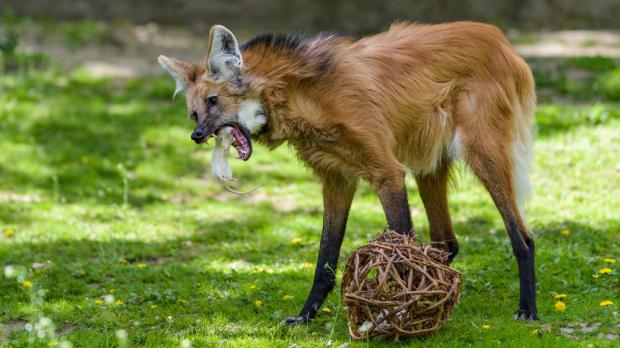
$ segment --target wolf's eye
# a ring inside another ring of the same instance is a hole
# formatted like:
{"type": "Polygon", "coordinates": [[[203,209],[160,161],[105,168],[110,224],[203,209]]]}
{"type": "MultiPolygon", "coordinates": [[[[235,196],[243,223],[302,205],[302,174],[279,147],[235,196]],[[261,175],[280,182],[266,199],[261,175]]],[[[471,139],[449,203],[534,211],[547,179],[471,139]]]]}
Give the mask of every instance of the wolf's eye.
{"type": "Polygon", "coordinates": [[[217,96],[210,96],[212,97],[208,97],[207,102],[207,107],[209,108],[215,106],[217,103],[217,96]]]}

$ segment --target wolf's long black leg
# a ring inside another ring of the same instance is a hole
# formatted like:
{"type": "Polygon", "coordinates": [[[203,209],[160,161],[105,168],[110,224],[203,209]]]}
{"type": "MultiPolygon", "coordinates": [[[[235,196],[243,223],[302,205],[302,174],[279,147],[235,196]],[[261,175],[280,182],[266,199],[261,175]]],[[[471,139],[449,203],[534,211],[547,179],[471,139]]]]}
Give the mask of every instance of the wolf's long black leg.
{"type": "Polygon", "coordinates": [[[477,153],[472,150],[466,159],[476,175],[481,181],[490,194],[503,219],[512,247],[518,265],[520,285],[520,296],[519,307],[514,315],[514,319],[525,320],[537,320],[535,264],[535,245],[521,214],[520,209],[516,202],[516,188],[510,166],[503,166],[499,165],[506,156],[499,159],[491,156],[495,152],[477,153]]]}
{"type": "Polygon", "coordinates": [[[324,209],[323,228],[318,259],[315,271],[313,286],[304,306],[297,317],[287,317],[284,322],[290,326],[308,322],[313,319],[330,291],[334,288],[336,272],[340,249],[342,243],[351,204],[355,191],[357,180],[351,180],[338,175],[331,175],[323,178],[323,191],[324,209]]]}

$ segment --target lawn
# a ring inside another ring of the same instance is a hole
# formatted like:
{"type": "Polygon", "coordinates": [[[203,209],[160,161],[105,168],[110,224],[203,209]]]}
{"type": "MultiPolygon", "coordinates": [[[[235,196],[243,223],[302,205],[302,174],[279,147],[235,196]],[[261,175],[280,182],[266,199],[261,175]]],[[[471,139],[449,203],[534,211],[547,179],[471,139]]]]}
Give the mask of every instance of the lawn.
{"type": "MultiPolygon", "coordinates": [[[[79,69],[66,72],[49,67],[24,69],[0,75],[0,268],[0,346],[73,347],[144,346],[222,347],[413,346],[618,346],[620,331],[620,195],[620,66],[612,60],[578,58],[537,69],[541,99],[537,115],[538,131],[533,175],[534,196],[527,207],[527,219],[536,236],[539,322],[518,322],[511,319],[518,302],[517,267],[501,220],[488,195],[464,167],[459,170],[450,198],[450,208],[462,251],[452,265],[463,273],[464,285],[460,305],[442,330],[427,337],[400,341],[349,341],[346,314],[338,295],[339,287],[331,294],[318,318],[309,325],[289,329],[278,324],[286,316],[298,313],[311,286],[323,218],[320,185],[286,145],[272,152],[258,145],[250,162],[233,161],[233,170],[248,187],[260,183],[264,187],[246,196],[231,195],[209,177],[210,146],[197,146],[190,141],[191,123],[185,116],[183,97],[171,102],[173,82],[165,76],[124,79],[98,79],[79,69]],[[564,311],[556,310],[557,294],[566,294],[564,311]],[[570,74],[576,68],[588,74],[570,74]]],[[[369,186],[363,183],[356,194],[340,261],[354,249],[382,231],[386,223],[379,203],[369,186]]],[[[413,178],[407,178],[414,222],[420,240],[428,242],[428,226],[413,178]]]]}

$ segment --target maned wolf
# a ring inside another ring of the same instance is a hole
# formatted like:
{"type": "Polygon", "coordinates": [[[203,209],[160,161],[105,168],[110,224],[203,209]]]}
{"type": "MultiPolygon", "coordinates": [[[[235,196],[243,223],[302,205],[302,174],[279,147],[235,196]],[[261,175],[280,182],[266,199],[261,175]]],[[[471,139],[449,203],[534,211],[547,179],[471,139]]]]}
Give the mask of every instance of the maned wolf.
{"type": "Polygon", "coordinates": [[[514,319],[536,320],[534,244],[522,215],[521,204],[529,191],[528,166],[532,141],[532,122],[535,105],[535,88],[531,70],[515,52],[503,34],[494,26],[469,21],[435,25],[396,23],[386,32],[356,40],[349,36],[323,33],[311,38],[301,34],[261,35],[240,46],[232,32],[218,24],[211,29],[207,56],[204,64],[197,65],[160,55],[159,62],[176,80],[176,92],[185,91],[189,116],[197,123],[191,137],[198,144],[226,130],[242,161],[252,155],[251,141],[255,140],[272,149],[287,141],[295,148],[300,159],[310,167],[323,184],[324,214],[322,236],[312,289],[299,316],[286,318],[285,322],[291,326],[313,319],[335,282],[336,267],[350,207],[359,177],[367,181],[376,192],[383,207],[389,229],[402,233],[413,233],[404,177],[407,169],[414,174],[429,221],[432,242],[456,256],[459,248],[453,229],[447,203],[447,186],[452,162],[460,158],[468,165],[490,194],[503,219],[519,268],[520,300],[514,319]]]}

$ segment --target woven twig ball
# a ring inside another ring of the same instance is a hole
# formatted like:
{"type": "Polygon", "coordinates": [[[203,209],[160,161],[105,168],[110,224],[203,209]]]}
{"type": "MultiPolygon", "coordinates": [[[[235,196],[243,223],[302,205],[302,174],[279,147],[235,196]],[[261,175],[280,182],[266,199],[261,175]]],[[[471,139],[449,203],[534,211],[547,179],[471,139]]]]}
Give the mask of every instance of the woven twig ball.
{"type": "Polygon", "coordinates": [[[342,279],[341,295],[348,312],[350,336],[354,339],[360,339],[376,336],[420,336],[440,329],[459,300],[462,283],[459,272],[448,266],[448,253],[430,246],[418,243],[414,238],[391,231],[386,231],[379,237],[357,249],[349,258],[342,279]]]}

